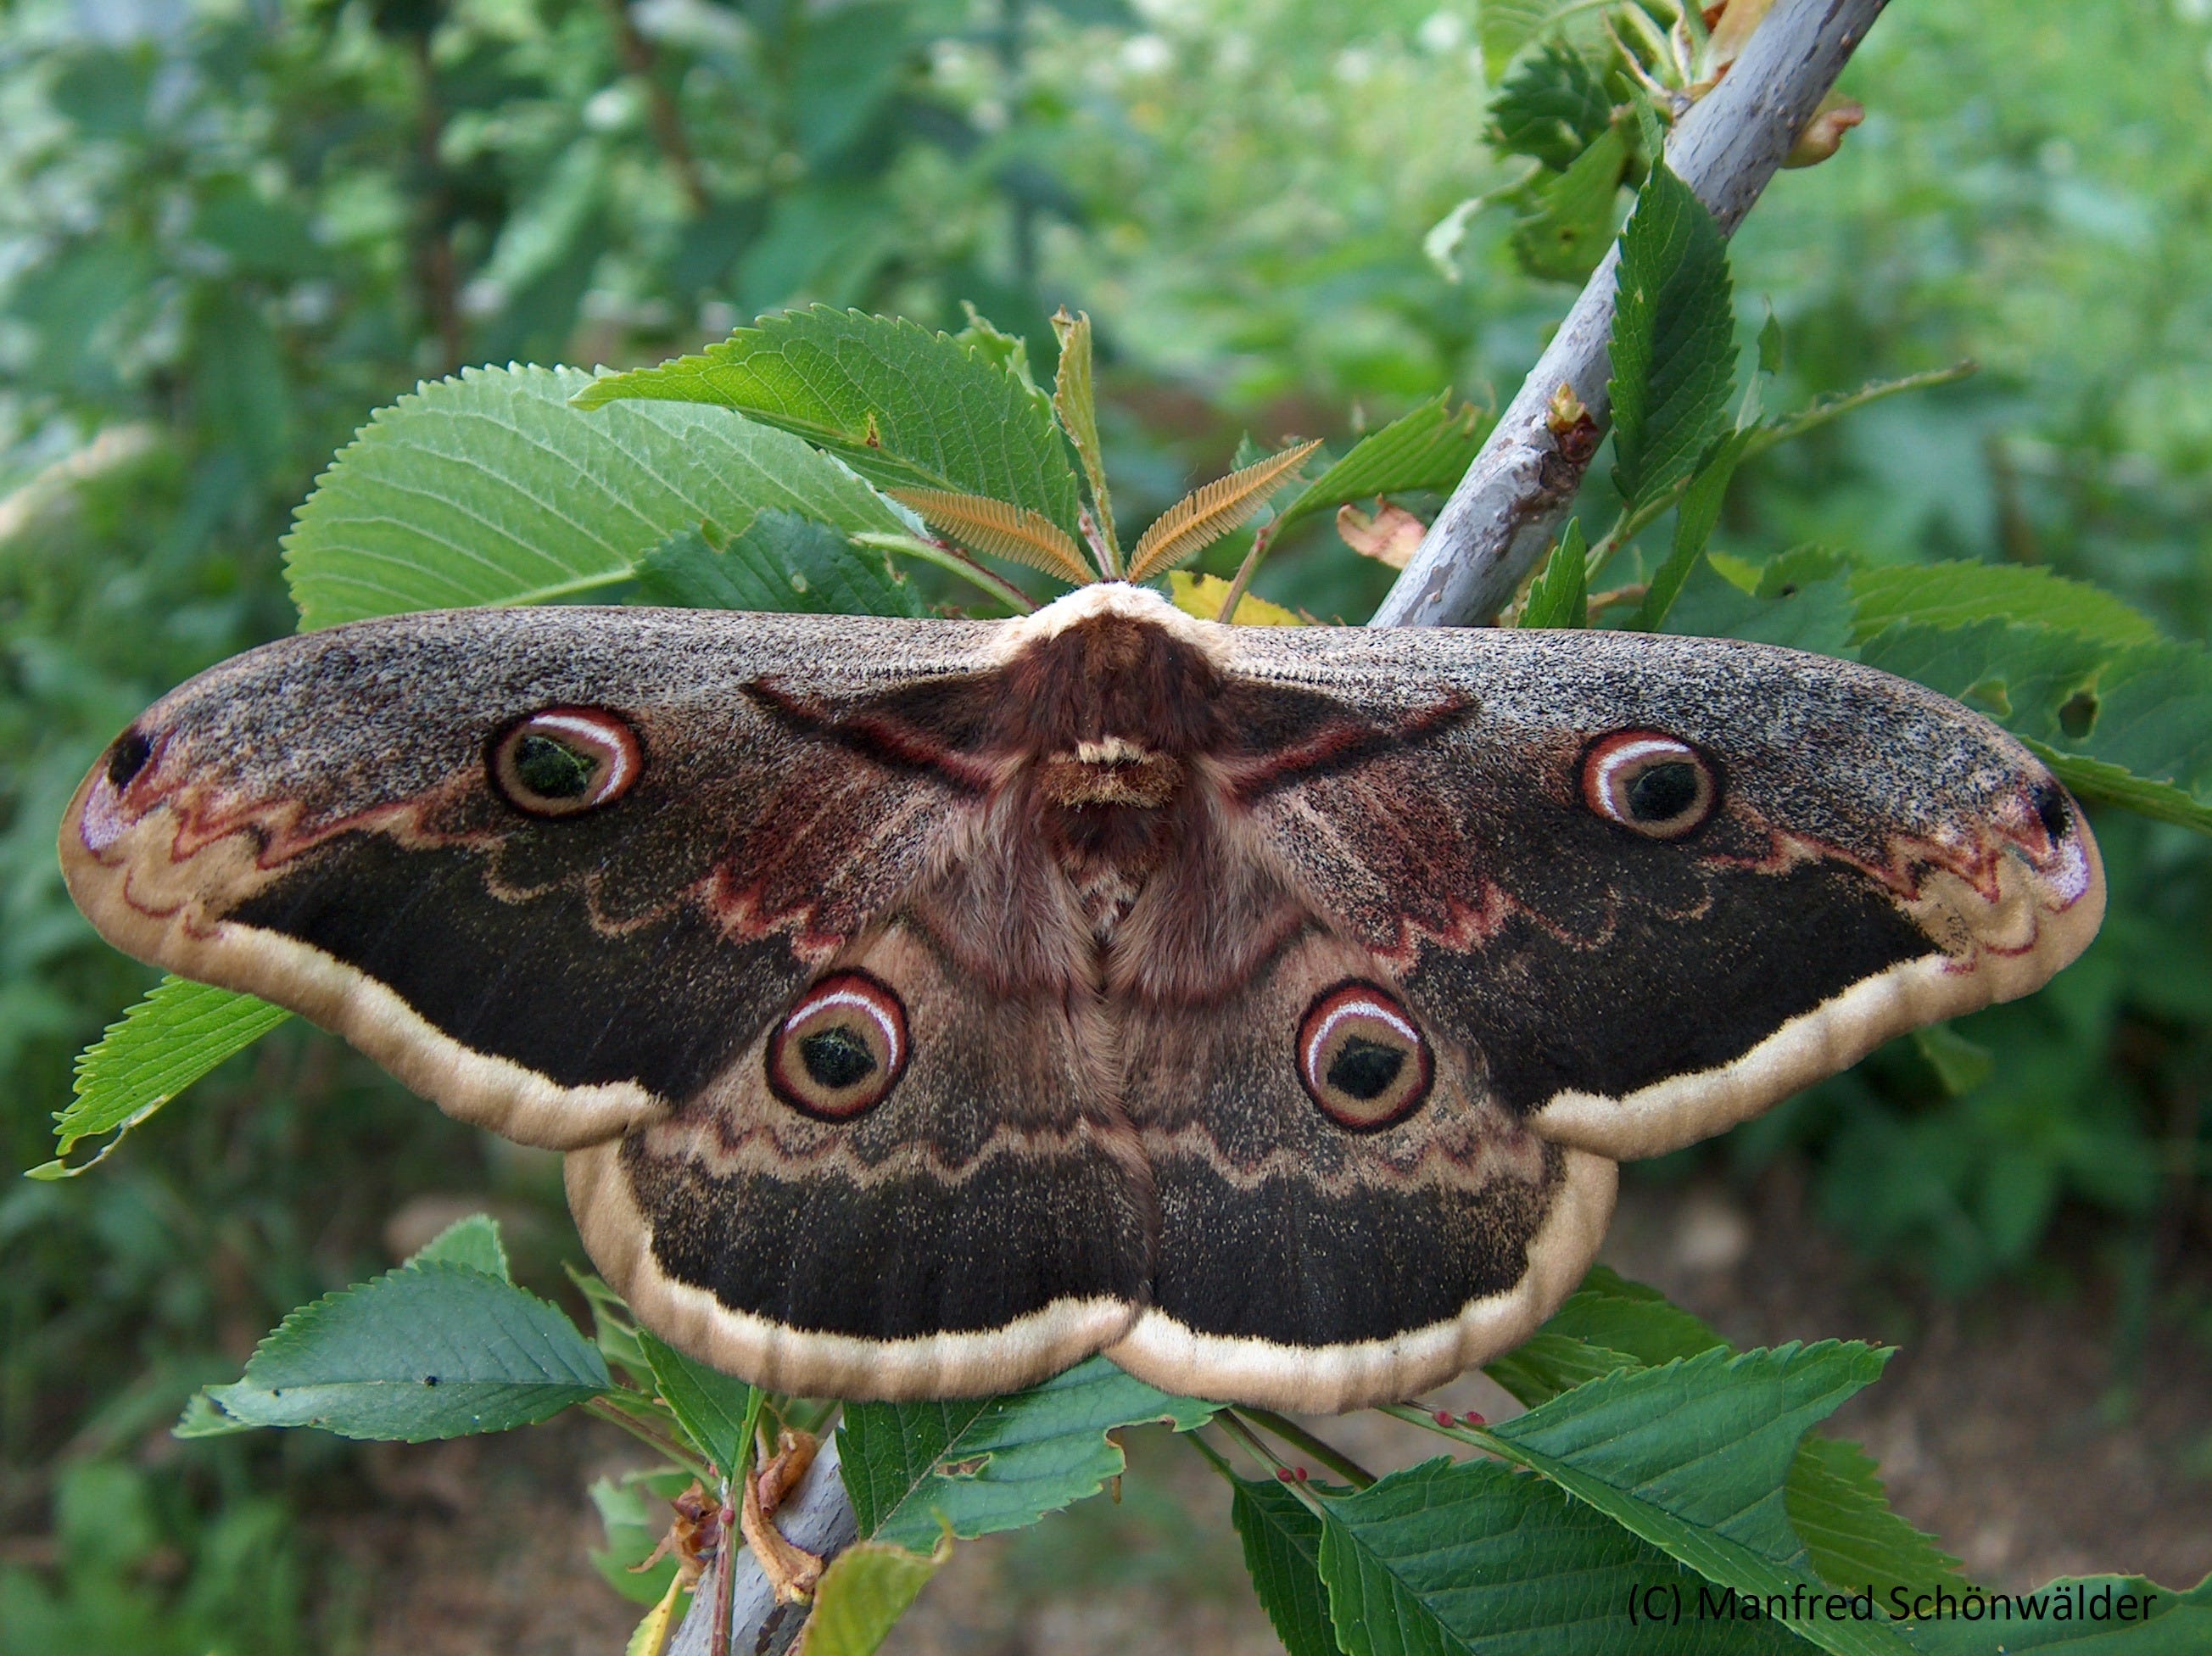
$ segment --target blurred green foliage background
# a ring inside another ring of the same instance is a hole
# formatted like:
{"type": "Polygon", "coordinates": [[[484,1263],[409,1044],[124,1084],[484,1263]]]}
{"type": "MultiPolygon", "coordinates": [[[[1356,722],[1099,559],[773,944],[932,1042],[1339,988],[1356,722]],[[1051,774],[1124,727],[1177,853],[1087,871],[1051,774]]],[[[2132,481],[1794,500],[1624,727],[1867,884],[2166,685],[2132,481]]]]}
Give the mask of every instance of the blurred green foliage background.
{"type": "MultiPolygon", "coordinates": [[[[52,838],[66,795],[100,747],[149,698],[217,658],[291,628],[278,551],[289,513],[370,409],[465,362],[655,361],[782,303],[824,299],[957,327],[967,300],[1049,362],[1054,307],[1087,308],[1099,327],[1109,453],[1131,527],[1255,437],[1348,436],[1449,384],[1480,401],[1509,396],[1572,292],[1516,267],[1506,212],[1474,213],[1451,272],[1424,255],[1424,234],[1458,204],[1511,181],[1481,142],[1486,92],[1469,0],[0,0],[0,1140],[10,1172],[46,1161],[74,1053],[151,977],[96,941],[63,894],[52,838]]],[[[1765,457],[1738,479],[1718,544],[1752,558],[1812,540],[1879,560],[2011,559],[2100,581],[2191,640],[2212,624],[2212,18],[2205,0],[2143,0],[2100,8],[1927,0],[1886,16],[1847,76],[1870,113],[1834,161],[1779,180],[1733,248],[1743,326],[1779,317],[1787,357],[1771,407],[1972,356],[1983,372],[1940,393],[1887,403],[1765,457]]],[[[347,1446],[310,1434],[176,1445],[164,1429],[197,1385],[232,1377],[252,1340],[289,1307],[387,1262],[386,1221],[425,1191],[488,1195],[539,1220],[538,1266],[573,1251],[550,1165],[444,1121],[329,1042],[291,1032],[262,1044],[79,1181],[0,1184],[0,1653],[119,1648],[197,1655],[341,1647],[359,1604],[266,1490],[335,1508],[366,1499],[347,1446]]],[[[1959,1044],[1900,1045],[1702,1153],[1744,1168],[1800,1158],[1832,1222],[1865,1251],[1960,1294],[2002,1272],[2113,1271],[2124,1341],[2188,1294],[2185,1257],[2206,1247],[2212,1038],[2212,841],[2107,813],[2112,915],[2094,953],[2040,996],[1964,1022],[1959,1044]]],[[[1285,548],[1259,590],[1327,618],[1363,618],[1389,579],[1322,532],[1285,548]]]]}

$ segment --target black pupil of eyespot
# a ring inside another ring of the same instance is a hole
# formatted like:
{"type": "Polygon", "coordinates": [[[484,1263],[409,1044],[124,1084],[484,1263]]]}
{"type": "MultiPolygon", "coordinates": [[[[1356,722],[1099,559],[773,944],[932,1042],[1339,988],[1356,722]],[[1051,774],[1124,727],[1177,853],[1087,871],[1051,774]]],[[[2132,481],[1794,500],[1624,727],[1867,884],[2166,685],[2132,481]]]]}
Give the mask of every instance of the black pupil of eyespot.
{"type": "Polygon", "coordinates": [[[2033,796],[2033,807],[2039,820],[2050,838],[2056,841],[2063,837],[2069,826],[2069,819],[2063,792],[2054,783],[2045,783],[2033,796]]]}
{"type": "Polygon", "coordinates": [[[1328,1087],[1366,1102],[1378,1097],[1395,1081],[1403,1066],[1406,1056],[1403,1050],[1353,1036],[1346,1038],[1330,1063],[1326,1078],[1328,1087]]]}
{"type": "Polygon", "coordinates": [[[801,1059],[810,1076],[824,1088],[841,1089],[854,1085],[872,1073],[877,1068],[876,1057],[863,1038],[849,1026],[836,1026],[808,1034],[799,1043],[801,1059]]]}
{"type": "Polygon", "coordinates": [[[118,789],[126,787],[144,767],[151,756],[151,744],[142,733],[133,728],[118,739],[111,750],[107,769],[107,776],[112,785],[118,789]]]}
{"type": "Polygon", "coordinates": [[[522,737],[516,746],[514,757],[514,775],[530,792],[543,798],[571,799],[582,795],[590,788],[599,767],[596,759],[551,738],[532,733],[522,737]]]}
{"type": "Polygon", "coordinates": [[[1663,822],[1680,816],[1695,803],[1698,792],[1698,776],[1695,766],[1686,761],[1670,761],[1653,764],[1632,778],[1625,793],[1629,814],[1641,823],[1663,822]]]}

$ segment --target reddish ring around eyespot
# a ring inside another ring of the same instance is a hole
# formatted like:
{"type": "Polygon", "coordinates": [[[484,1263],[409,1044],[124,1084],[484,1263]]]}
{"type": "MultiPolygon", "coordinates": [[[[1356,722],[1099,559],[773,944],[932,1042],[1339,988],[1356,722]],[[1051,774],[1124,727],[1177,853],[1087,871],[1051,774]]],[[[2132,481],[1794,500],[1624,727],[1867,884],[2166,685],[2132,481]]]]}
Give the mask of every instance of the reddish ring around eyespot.
{"type": "Polygon", "coordinates": [[[630,790],[644,772],[644,754],[637,736],[626,721],[606,709],[563,705],[548,709],[519,721],[501,733],[492,746],[487,765],[498,792],[515,808],[529,815],[559,818],[580,814],[611,803],[630,790]]]}
{"type": "Polygon", "coordinates": [[[850,1120],[884,1101],[902,1074],[911,1055],[905,1008],[896,993],[872,975],[854,969],[824,977],[804,995],[770,1033],[765,1054],[767,1081],[775,1096],[800,1113],[830,1123],[850,1120]]]}
{"type": "Polygon", "coordinates": [[[1633,729],[1613,733],[1594,742],[1583,755],[1581,782],[1583,801],[1592,812],[1644,837],[1663,840],[1680,838],[1705,824],[1718,804],[1719,788],[1713,765],[1697,748],[1677,738],[1656,730],[1633,729]]]}
{"type": "Polygon", "coordinates": [[[1294,1062],[1301,1081],[1323,1113],[1342,1128],[1353,1132],[1376,1132],[1407,1117],[1425,1100],[1433,1081],[1433,1062],[1426,1038],[1401,1002],[1374,983],[1352,979],[1335,986],[1316,999],[1299,1023],[1294,1062]]]}

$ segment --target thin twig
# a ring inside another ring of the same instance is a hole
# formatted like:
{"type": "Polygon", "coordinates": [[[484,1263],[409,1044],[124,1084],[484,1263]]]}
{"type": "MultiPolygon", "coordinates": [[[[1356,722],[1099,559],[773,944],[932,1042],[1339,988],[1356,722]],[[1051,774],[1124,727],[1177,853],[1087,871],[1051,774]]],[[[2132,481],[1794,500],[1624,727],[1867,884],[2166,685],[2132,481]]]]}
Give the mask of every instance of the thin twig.
{"type": "Polygon", "coordinates": [[[1252,545],[1239,566],[1216,618],[1217,623],[1231,624],[1265,552],[1274,525],[1270,523],[1255,533],[1252,545]]]}
{"type": "Polygon", "coordinates": [[[1375,1476],[1340,1450],[1310,1432],[1292,1420],[1270,1410],[1247,1407],[1236,1412],[1278,1438],[1301,1449],[1359,1489],[1368,1488],[1377,1481],[1375,1476]]]}
{"type": "Polygon", "coordinates": [[[703,1487],[712,1487],[718,1481],[714,1469],[703,1461],[695,1458],[672,1439],[664,1435],[607,1399],[594,1397],[580,1405],[585,1412],[613,1424],[642,1441],[701,1482],[703,1487]]]}
{"type": "MultiPolygon", "coordinates": [[[[1609,417],[1608,347],[1618,247],[1607,253],[1370,624],[1465,624],[1488,620],[1510,600],[1523,575],[1552,545],[1609,417]],[[1564,452],[1547,416],[1561,385],[1570,387],[1598,428],[1577,433],[1577,459],[1564,452]]],[[[1667,148],[1669,164],[1712,212],[1723,234],[1731,233],[1762,192],[1887,0],[1779,0],[1717,88],[1684,115],[1667,148]]]]}

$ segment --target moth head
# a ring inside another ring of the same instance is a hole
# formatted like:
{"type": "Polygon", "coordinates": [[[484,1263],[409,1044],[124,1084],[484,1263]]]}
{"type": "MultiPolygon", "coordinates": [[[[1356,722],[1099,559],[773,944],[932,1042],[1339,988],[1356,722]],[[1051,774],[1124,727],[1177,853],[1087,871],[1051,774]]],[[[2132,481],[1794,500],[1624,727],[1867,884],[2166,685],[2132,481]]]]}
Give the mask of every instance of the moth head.
{"type": "Polygon", "coordinates": [[[1316,998],[1302,1018],[1297,1034],[1296,1062],[1301,1081],[1316,1105],[1338,1125],[1353,1132],[1375,1132],[1407,1118],[1427,1099],[1435,1068],[1427,1039],[1401,1002],[1374,983],[1353,979],[1340,983],[1316,998]]]}
{"type": "Polygon", "coordinates": [[[486,765],[498,793],[519,812],[538,817],[570,817],[612,803],[633,788],[645,769],[642,746],[627,721],[605,709],[586,707],[556,707],[532,715],[510,726],[492,741],[486,765]]]}
{"type": "Polygon", "coordinates": [[[1603,736],[1586,748],[1582,763],[1581,790],[1584,803],[1595,813],[1638,836],[1657,840],[1679,839],[1694,831],[1710,819],[1720,801],[1720,783],[1715,765],[1698,749],[1677,737],[1650,729],[1629,729],[1603,736]]]}
{"type": "Polygon", "coordinates": [[[768,1083],[775,1095],[802,1114],[830,1122],[848,1121],[884,1100],[902,1075],[910,1053],[906,1013],[899,996],[880,980],[862,971],[845,971],[823,977],[809,989],[771,1032],[765,1055],[768,1083]]]}

